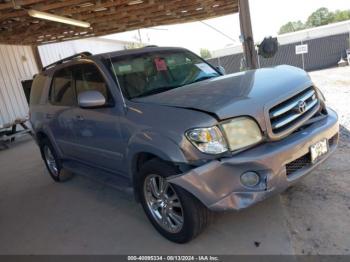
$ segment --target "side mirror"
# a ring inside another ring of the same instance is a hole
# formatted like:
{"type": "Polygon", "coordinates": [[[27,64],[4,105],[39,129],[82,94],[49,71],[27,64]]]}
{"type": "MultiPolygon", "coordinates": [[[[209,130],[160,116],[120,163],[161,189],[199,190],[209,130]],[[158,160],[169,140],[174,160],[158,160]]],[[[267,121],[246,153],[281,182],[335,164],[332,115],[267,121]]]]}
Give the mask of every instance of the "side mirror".
{"type": "Polygon", "coordinates": [[[226,71],[224,67],[222,66],[217,66],[216,68],[220,73],[221,75],[225,75],[226,73],[226,71]]]}
{"type": "Polygon", "coordinates": [[[78,103],[80,107],[85,108],[92,108],[101,106],[105,105],[106,101],[105,97],[98,91],[85,91],[78,94],[78,103]]]}

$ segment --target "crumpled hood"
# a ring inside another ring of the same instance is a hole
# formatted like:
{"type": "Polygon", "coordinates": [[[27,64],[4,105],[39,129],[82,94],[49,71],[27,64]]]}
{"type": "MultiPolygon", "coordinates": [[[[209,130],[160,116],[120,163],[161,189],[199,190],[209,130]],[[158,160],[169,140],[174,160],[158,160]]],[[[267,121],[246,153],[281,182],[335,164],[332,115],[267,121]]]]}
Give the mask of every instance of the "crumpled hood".
{"type": "Polygon", "coordinates": [[[158,94],[133,100],[139,102],[193,109],[207,112],[215,115],[221,120],[236,116],[245,115],[251,116],[257,120],[262,127],[265,127],[264,112],[266,105],[277,99],[281,99],[295,93],[308,86],[313,85],[307,73],[299,68],[284,65],[271,68],[266,68],[227,75],[188,85],[158,94]]]}

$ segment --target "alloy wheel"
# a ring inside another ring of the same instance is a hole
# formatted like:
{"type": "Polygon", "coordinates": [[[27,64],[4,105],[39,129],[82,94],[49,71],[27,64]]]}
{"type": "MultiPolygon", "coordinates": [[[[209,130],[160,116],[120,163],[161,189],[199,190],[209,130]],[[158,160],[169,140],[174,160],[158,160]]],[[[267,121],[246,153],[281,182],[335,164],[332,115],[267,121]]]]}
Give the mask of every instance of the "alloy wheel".
{"type": "Polygon", "coordinates": [[[58,169],[55,157],[53,155],[50,148],[46,145],[44,147],[44,154],[46,163],[50,171],[54,176],[58,176],[58,169]]]}
{"type": "Polygon", "coordinates": [[[179,232],[182,228],[184,223],[184,215],[182,206],[180,200],[171,184],[166,181],[166,179],[158,175],[153,174],[146,177],[144,185],[144,194],[147,206],[154,219],[162,228],[171,233],[175,233],[179,232]]]}

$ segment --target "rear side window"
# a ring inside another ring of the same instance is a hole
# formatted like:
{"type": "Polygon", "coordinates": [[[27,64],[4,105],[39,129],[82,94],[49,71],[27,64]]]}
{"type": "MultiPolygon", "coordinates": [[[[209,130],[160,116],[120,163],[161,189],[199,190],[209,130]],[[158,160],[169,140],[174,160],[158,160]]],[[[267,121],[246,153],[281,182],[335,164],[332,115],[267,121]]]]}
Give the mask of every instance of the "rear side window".
{"type": "Polygon", "coordinates": [[[72,106],[76,104],[76,98],[73,83],[72,71],[68,68],[64,68],[56,72],[55,73],[53,77],[50,93],[50,99],[51,103],[55,105],[66,106],[72,106]]]}
{"type": "Polygon", "coordinates": [[[48,77],[41,74],[38,74],[34,79],[32,84],[30,96],[30,105],[35,105],[40,104],[44,88],[48,77]]]}
{"type": "Polygon", "coordinates": [[[77,96],[82,92],[87,91],[99,91],[105,98],[107,102],[111,102],[111,96],[108,89],[107,85],[103,77],[98,69],[95,65],[91,64],[82,64],[75,68],[75,76],[74,74],[76,88],[77,96]]]}

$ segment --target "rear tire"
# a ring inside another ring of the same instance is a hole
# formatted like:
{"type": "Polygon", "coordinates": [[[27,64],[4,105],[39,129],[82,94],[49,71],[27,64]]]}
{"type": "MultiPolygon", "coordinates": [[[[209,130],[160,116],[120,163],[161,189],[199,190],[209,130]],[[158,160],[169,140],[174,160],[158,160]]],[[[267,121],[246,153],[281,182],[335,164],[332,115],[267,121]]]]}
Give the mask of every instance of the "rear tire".
{"type": "Polygon", "coordinates": [[[212,213],[196,198],[188,192],[177,185],[171,184],[166,181],[166,177],[177,174],[176,169],[172,166],[156,158],[145,163],[141,168],[137,183],[137,188],[142,206],[149,220],[158,232],[170,241],[178,243],[185,243],[190,241],[202,232],[210,222],[212,217],[212,213]]]}
{"type": "Polygon", "coordinates": [[[58,182],[62,182],[67,180],[71,178],[72,177],[72,173],[62,168],[62,163],[57,154],[54,148],[50,142],[47,138],[44,138],[44,139],[40,141],[40,148],[41,154],[47,169],[50,175],[54,181],[58,182]]]}

